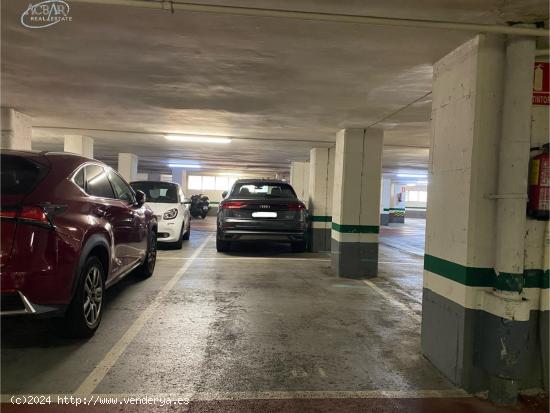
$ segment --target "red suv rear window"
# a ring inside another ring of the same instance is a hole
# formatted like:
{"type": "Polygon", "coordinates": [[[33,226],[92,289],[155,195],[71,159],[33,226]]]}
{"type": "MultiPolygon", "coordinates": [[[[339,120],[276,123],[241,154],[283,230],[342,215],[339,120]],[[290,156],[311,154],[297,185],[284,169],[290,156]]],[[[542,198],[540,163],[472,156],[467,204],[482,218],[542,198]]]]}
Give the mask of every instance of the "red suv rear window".
{"type": "Polygon", "coordinates": [[[45,175],[47,171],[46,167],[20,156],[3,154],[1,156],[1,164],[0,168],[1,174],[1,195],[25,195],[30,193],[42,179],[45,175]]]}

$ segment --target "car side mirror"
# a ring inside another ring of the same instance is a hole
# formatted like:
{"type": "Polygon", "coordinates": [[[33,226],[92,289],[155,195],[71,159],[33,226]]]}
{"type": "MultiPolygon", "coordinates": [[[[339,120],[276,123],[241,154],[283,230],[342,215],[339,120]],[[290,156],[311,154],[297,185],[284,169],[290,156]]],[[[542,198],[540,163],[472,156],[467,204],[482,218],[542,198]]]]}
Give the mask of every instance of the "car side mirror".
{"type": "Polygon", "coordinates": [[[184,199],[181,203],[185,205],[187,205],[191,204],[191,200],[187,199],[189,198],[184,198],[184,199]]]}
{"type": "Polygon", "coordinates": [[[144,192],[140,190],[137,190],[135,196],[136,200],[136,204],[139,206],[141,206],[145,203],[146,199],[146,196],[144,192]]]}
{"type": "Polygon", "coordinates": [[[222,197],[225,198],[227,197],[228,193],[228,191],[223,191],[222,193],[222,197]]]}

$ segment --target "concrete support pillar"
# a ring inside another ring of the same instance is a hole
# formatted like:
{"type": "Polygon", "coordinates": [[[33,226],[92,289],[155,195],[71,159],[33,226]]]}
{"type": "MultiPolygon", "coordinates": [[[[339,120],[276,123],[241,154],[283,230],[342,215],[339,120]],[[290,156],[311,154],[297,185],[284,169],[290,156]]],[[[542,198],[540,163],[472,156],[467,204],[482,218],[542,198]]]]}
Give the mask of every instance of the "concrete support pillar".
{"type": "Polygon", "coordinates": [[[23,113],[16,111],[13,108],[3,107],[1,109],[1,124],[2,128],[1,135],[1,147],[6,149],[21,150],[31,150],[31,139],[32,131],[31,118],[23,113]]]}
{"type": "Polygon", "coordinates": [[[303,201],[306,205],[306,207],[308,203],[309,193],[308,185],[309,187],[309,175],[310,169],[309,162],[291,162],[290,182],[291,184],[297,194],[298,198],[303,201]]]}
{"type": "Polygon", "coordinates": [[[452,381],[472,392],[489,390],[490,397],[499,402],[513,402],[518,389],[542,387],[542,362],[539,338],[539,310],[542,306],[541,290],[548,287],[541,261],[532,258],[542,254],[543,231],[527,236],[532,245],[516,244],[516,238],[526,239],[527,227],[515,224],[525,218],[525,201],[505,201],[507,211],[515,215],[510,221],[497,223],[499,200],[525,196],[522,188],[507,189],[509,185],[527,181],[528,173],[525,159],[529,149],[525,142],[531,111],[528,97],[531,90],[533,63],[528,54],[518,53],[509,41],[507,49],[503,36],[479,35],[458,48],[434,65],[432,121],[432,147],[427,216],[421,344],[424,355],[452,381]],[[507,125],[506,116],[511,123],[516,117],[501,110],[509,98],[509,81],[513,82],[512,89],[521,86],[523,99],[512,111],[520,116],[516,125],[507,125]],[[504,242],[517,246],[507,250],[508,259],[522,262],[519,267],[497,266],[502,253],[498,235],[508,233],[504,242]],[[509,64],[522,67],[521,79],[509,80],[509,64]],[[503,226],[514,225],[514,231],[508,232],[503,226]],[[499,174],[499,167],[508,169],[505,175],[499,174]],[[502,141],[510,132],[514,136],[502,141]],[[506,271],[515,272],[511,277],[506,271]]]}
{"type": "Polygon", "coordinates": [[[173,168],[172,171],[172,182],[180,184],[184,193],[186,193],[187,187],[187,170],[180,168],[173,168]]]}
{"type": "Polygon", "coordinates": [[[398,183],[392,183],[390,187],[391,199],[390,198],[389,221],[391,223],[405,223],[405,205],[404,193],[402,192],[402,188],[403,184],[396,182],[398,183]]]}
{"type": "Polygon", "coordinates": [[[380,225],[388,226],[390,220],[390,215],[391,199],[392,195],[391,190],[391,179],[386,177],[382,178],[381,189],[380,215],[380,225]]]}
{"type": "Polygon", "coordinates": [[[310,152],[309,193],[309,208],[312,224],[311,247],[312,251],[330,251],[331,247],[332,196],[333,194],[334,169],[334,161],[335,147],[330,148],[314,148],[310,152]]]}
{"type": "Polygon", "coordinates": [[[93,158],[93,139],[89,137],[81,135],[64,135],[64,151],[81,155],[89,158],[93,158]]]}
{"type": "Polygon", "coordinates": [[[355,278],[368,278],[377,276],[378,266],[378,246],[381,174],[381,165],[383,142],[383,131],[376,129],[344,129],[337,134],[335,157],[335,167],[332,218],[332,247],[332,267],[335,274],[342,277],[355,278]]]}
{"type": "Polygon", "coordinates": [[[161,181],[161,174],[158,172],[149,172],[148,176],[148,180],[153,181],[161,181]]]}
{"type": "Polygon", "coordinates": [[[118,172],[127,182],[131,182],[137,179],[138,158],[135,154],[127,153],[118,153],[118,172]]]}

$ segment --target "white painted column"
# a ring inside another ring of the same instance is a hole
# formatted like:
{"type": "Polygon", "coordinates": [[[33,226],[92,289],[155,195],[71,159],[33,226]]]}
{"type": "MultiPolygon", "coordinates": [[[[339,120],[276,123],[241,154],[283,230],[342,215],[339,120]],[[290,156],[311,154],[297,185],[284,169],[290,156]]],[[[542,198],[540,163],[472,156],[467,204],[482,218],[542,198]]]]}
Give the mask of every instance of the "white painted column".
{"type": "Polygon", "coordinates": [[[380,215],[380,224],[385,226],[389,224],[390,220],[389,216],[390,216],[391,199],[392,195],[391,190],[391,179],[387,177],[382,177],[381,190],[380,215]]]}
{"type": "Polygon", "coordinates": [[[148,180],[153,181],[161,181],[161,174],[158,172],[149,172],[148,176],[148,180]]]}
{"type": "MultiPolygon", "coordinates": [[[[542,369],[531,367],[542,365],[539,343],[539,325],[538,298],[545,279],[543,268],[523,269],[523,258],[517,257],[525,251],[532,257],[538,252],[531,246],[517,244],[516,238],[525,240],[526,228],[517,222],[525,222],[525,199],[519,200],[526,192],[530,112],[529,97],[532,87],[533,61],[527,62],[524,47],[518,46],[523,51],[506,49],[503,37],[494,35],[478,35],[446,56],[434,65],[432,120],[432,147],[427,216],[421,344],[424,355],[452,381],[470,392],[489,391],[489,397],[495,400],[513,401],[518,386],[542,387],[542,369]],[[505,73],[514,90],[521,84],[522,92],[517,97],[517,106],[508,114],[506,108],[505,73]],[[522,261],[514,267],[501,266],[516,274],[498,273],[499,253],[496,245],[509,242],[508,257],[500,262],[522,261]],[[505,210],[515,215],[497,224],[497,205],[504,198],[505,210]],[[514,66],[521,66],[523,74],[514,80],[510,80],[515,70],[509,71],[507,60],[514,66]],[[497,242],[497,234],[506,235],[506,239],[497,242]],[[508,170],[499,175],[499,164],[508,170]],[[501,144],[502,133],[508,141],[501,144]]],[[[536,231],[540,237],[538,241],[529,235],[527,239],[534,244],[542,245],[542,231],[536,231]]]]}
{"type": "Polygon", "coordinates": [[[136,181],[137,177],[138,158],[135,154],[127,153],[118,153],[118,171],[123,178],[128,182],[136,181]]]}
{"type": "Polygon", "coordinates": [[[309,162],[292,162],[291,165],[290,182],[292,186],[297,194],[298,198],[303,201],[306,205],[306,207],[308,203],[309,193],[308,185],[309,187],[309,162]]]}
{"type": "Polygon", "coordinates": [[[404,184],[397,182],[393,182],[391,185],[390,213],[389,220],[390,223],[405,223],[405,205],[406,205],[404,197],[406,195],[401,191],[404,184]]]}
{"type": "Polygon", "coordinates": [[[31,141],[32,131],[31,118],[23,113],[16,111],[13,108],[3,107],[1,109],[1,124],[2,128],[1,135],[1,147],[6,149],[21,150],[31,150],[31,141]]]}
{"type": "Polygon", "coordinates": [[[353,278],[365,278],[376,277],[378,272],[378,242],[380,211],[381,166],[383,142],[383,130],[370,128],[368,129],[343,129],[337,135],[335,157],[335,167],[332,218],[332,267],[335,274],[339,276],[353,278]]]}
{"type": "Polygon", "coordinates": [[[172,182],[177,183],[181,185],[182,189],[186,195],[187,197],[186,189],[187,191],[187,170],[186,170],[182,168],[173,168],[172,171],[172,182]]]}
{"type": "Polygon", "coordinates": [[[80,155],[85,157],[92,158],[94,154],[93,149],[93,139],[89,137],[81,135],[64,135],[64,151],[80,155]]]}
{"type": "Polygon", "coordinates": [[[310,151],[309,196],[309,210],[312,222],[311,247],[312,251],[330,251],[331,245],[332,198],[334,175],[334,159],[335,147],[330,148],[315,148],[310,151]]]}

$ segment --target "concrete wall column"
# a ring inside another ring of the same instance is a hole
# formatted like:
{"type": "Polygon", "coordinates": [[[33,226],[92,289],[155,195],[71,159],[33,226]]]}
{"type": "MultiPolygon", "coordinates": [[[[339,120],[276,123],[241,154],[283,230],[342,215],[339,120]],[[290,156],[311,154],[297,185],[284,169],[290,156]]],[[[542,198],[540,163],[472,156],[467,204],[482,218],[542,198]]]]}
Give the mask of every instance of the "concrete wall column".
{"type": "MultiPolygon", "coordinates": [[[[502,229],[497,226],[497,201],[501,196],[498,181],[499,152],[503,122],[502,106],[505,94],[506,49],[503,36],[479,35],[458,48],[434,65],[432,117],[432,147],[427,216],[421,344],[424,355],[451,380],[471,392],[490,390],[490,395],[512,399],[514,389],[543,387],[539,321],[543,308],[541,290],[548,287],[542,266],[543,227],[528,236],[529,244],[522,247],[526,251],[525,264],[518,283],[512,283],[495,270],[498,257],[496,235],[502,229]]],[[[514,177],[504,178],[507,184],[519,179],[527,182],[527,168],[524,162],[520,168],[512,167],[514,177]]],[[[532,64],[526,64],[509,55],[512,60],[524,67],[524,76],[532,79],[532,64]]],[[[525,238],[528,230],[524,227],[515,229],[513,237],[525,238]]],[[[515,109],[523,114],[520,123],[530,122],[530,110],[515,109]]],[[[515,130],[515,142],[523,140],[527,131],[515,130]]],[[[530,80],[522,83],[525,92],[531,90],[530,80]]],[[[525,214],[525,200],[517,214],[525,214]]]]}
{"type": "Polygon", "coordinates": [[[306,205],[308,204],[309,192],[308,185],[309,187],[309,175],[310,169],[309,162],[291,162],[290,182],[291,184],[297,194],[298,198],[303,201],[306,205]]]}
{"type": "Polygon", "coordinates": [[[391,183],[391,191],[390,210],[389,223],[405,223],[405,206],[404,193],[402,192],[402,188],[403,184],[398,182],[391,183]]]}
{"type": "Polygon", "coordinates": [[[161,181],[161,174],[158,172],[149,172],[148,176],[148,180],[153,181],[161,181]]]}
{"type": "Polygon", "coordinates": [[[331,245],[332,198],[333,192],[334,170],[334,159],[335,147],[330,148],[315,148],[310,151],[309,196],[309,211],[311,216],[312,228],[311,247],[312,251],[330,251],[331,245]]]}
{"type": "Polygon", "coordinates": [[[94,154],[93,149],[93,139],[89,137],[81,135],[64,135],[64,151],[81,155],[92,159],[94,154]]]}
{"type": "Polygon", "coordinates": [[[186,196],[188,196],[187,192],[187,170],[186,170],[182,168],[173,168],[172,171],[172,182],[180,184],[186,196]]]}
{"type": "Polygon", "coordinates": [[[378,243],[380,208],[381,165],[383,142],[383,131],[376,129],[343,129],[337,135],[335,157],[335,165],[331,240],[332,262],[332,267],[335,274],[342,277],[357,278],[368,278],[377,276],[378,266],[378,243]]]}
{"type": "Polygon", "coordinates": [[[2,128],[1,133],[1,147],[6,149],[21,150],[31,150],[31,141],[32,131],[31,118],[23,113],[16,111],[13,108],[3,107],[1,109],[1,124],[2,128]]]}
{"type": "Polygon", "coordinates": [[[380,225],[388,226],[390,220],[390,215],[391,199],[392,195],[391,190],[391,179],[386,177],[382,178],[381,189],[380,215],[380,225]]]}
{"type": "Polygon", "coordinates": [[[127,153],[118,153],[118,171],[123,178],[128,182],[135,181],[137,178],[138,158],[135,154],[127,153]]]}

